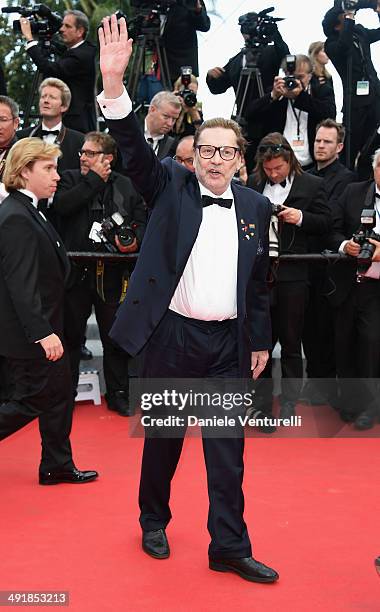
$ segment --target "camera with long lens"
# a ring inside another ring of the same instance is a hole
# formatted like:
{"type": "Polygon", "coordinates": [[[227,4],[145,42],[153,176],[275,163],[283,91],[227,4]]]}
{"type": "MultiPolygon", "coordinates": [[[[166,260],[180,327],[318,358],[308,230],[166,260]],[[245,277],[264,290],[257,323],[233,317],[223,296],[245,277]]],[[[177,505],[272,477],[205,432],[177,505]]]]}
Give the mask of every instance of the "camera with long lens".
{"type": "Polygon", "coordinates": [[[376,213],[374,209],[363,209],[361,215],[361,224],[358,231],[354,234],[352,238],[354,242],[360,245],[360,251],[357,257],[357,270],[359,275],[365,273],[372,264],[372,258],[376,247],[369,242],[369,238],[380,241],[380,235],[373,231],[376,223],[376,213]]]}
{"type": "Polygon", "coordinates": [[[285,70],[287,74],[284,78],[284,85],[289,91],[293,90],[297,88],[299,84],[299,82],[295,75],[296,69],[296,55],[286,55],[286,63],[285,70]]]}
{"type": "Polygon", "coordinates": [[[376,10],[377,6],[377,0],[335,0],[335,7],[345,12],[357,11],[357,10],[369,8],[375,10],[376,10]]]}
{"type": "Polygon", "coordinates": [[[179,91],[175,93],[183,99],[185,105],[188,107],[194,107],[197,103],[197,97],[195,93],[188,88],[191,82],[192,68],[191,66],[182,66],[181,69],[181,83],[184,88],[179,91]]]}
{"type": "Polygon", "coordinates": [[[119,252],[115,239],[117,237],[120,243],[124,247],[128,247],[134,242],[136,235],[133,228],[134,224],[130,224],[126,223],[124,217],[119,212],[115,212],[111,216],[104,219],[100,225],[100,229],[96,233],[109,252],[115,253],[119,252]]]}
{"type": "Polygon", "coordinates": [[[282,204],[279,204],[271,203],[271,209],[272,215],[277,216],[278,216],[280,212],[281,212],[286,209],[285,208],[282,204]]]}
{"type": "MultiPolygon", "coordinates": [[[[63,20],[61,15],[55,12],[52,12],[50,8],[43,4],[37,4],[32,7],[14,6],[16,7],[5,7],[1,9],[2,13],[19,13],[22,17],[27,18],[30,22],[32,35],[40,39],[49,39],[60,29],[63,20]]],[[[21,24],[19,19],[13,21],[13,29],[14,33],[21,33],[21,24]]]]}
{"type": "Polygon", "coordinates": [[[274,18],[268,14],[274,11],[274,7],[271,7],[258,13],[252,12],[239,16],[238,23],[242,33],[245,37],[245,43],[247,47],[262,47],[266,46],[272,42],[277,31],[277,22],[282,21],[284,18],[274,18]]]}

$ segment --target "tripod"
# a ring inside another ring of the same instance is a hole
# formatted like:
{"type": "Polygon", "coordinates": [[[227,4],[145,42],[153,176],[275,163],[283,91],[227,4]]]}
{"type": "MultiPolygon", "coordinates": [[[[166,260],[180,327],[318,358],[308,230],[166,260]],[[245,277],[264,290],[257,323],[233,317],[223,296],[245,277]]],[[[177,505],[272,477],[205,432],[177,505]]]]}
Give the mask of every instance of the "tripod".
{"type": "Polygon", "coordinates": [[[255,84],[260,98],[264,96],[264,90],[261,73],[258,64],[261,54],[261,49],[246,46],[241,50],[246,59],[246,64],[244,68],[242,68],[239,80],[232,114],[231,118],[238,122],[243,128],[246,124],[245,116],[245,107],[251,83],[255,84]]]}
{"type": "Polygon", "coordinates": [[[164,90],[171,90],[171,85],[170,76],[166,52],[161,36],[155,29],[151,32],[147,32],[142,34],[137,37],[137,47],[132,62],[129,77],[128,92],[133,103],[135,112],[137,112],[149,104],[150,100],[146,99],[138,100],[137,95],[138,86],[141,78],[145,73],[144,69],[146,56],[147,51],[152,52],[157,58],[160,71],[160,79],[164,90]]]}
{"type": "MultiPolygon", "coordinates": [[[[42,74],[38,68],[34,74],[31,88],[26,105],[24,115],[24,120],[23,127],[29,127],[29,121],[30,117],[37,117],[40,115],[31,115],[31,111],[35,97],[38,91],[40,84],[42,80],[42,74]]],[[[45,57],[49,58],[53,56],[53,50],[51,40],[44,38],[40,38],[38,43],[45,57]]]]}

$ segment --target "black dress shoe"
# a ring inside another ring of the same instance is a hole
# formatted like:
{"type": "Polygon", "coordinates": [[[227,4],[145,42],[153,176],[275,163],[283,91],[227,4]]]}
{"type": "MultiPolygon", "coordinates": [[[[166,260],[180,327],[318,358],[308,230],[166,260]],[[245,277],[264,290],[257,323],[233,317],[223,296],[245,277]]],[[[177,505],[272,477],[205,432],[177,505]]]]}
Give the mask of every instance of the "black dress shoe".
{"type": "Polygon", "coordinates": [[[93,354],[84,344],[82,345],[81,346],[80,359],[83,360],[90,360],[93,358],[93,354]]]}
{"type": "Polygon", "coordinates": [[[282,405],[281,403],[279,418],[282,419],[289,419],[294,416],[295,416],[295,409],[294,402],[290,401],[285,401],[282,405]]]}
{"type": "Polygon", "coordinates": [[[98,476],[98,472],[94,471],[81,471],[74,468],[67,470],[58,470],[44,473],[42,472],[39,473],[39,484],[44,485],[50,485],[62,483],[68,483],[79,484],[89,482],[95,480],[98,476]]]}
{"type": "Polygon", "coordinates": [[[116,412],[122,416],[133,416],[134,412],[133,408],[129,405],[129,396],[128,391],[120,390],[105,394],[105,398],[107,405],[108,409],[116,412]]]}
{"type": "Polygon", "coordinates": [[[159,559],[164,559],[168,558],[170,554],[170,549],[164,528],[158,530],[143,531],[142,538],[142,548],[146,553],[154,558],[159,559]]]}
{"type": "Polygon", "coordinates": [[[230,572],[235,573],[244,579],[250,581],[264,583],[272,583],[278,580],[279,574],[274,570],[249,556],[248,558],[226,559],[209,559],[209,565],[210,569],[222,572],[230,572]]]}
{"type": "Polygon", "coordinates": [[[354,424],[355,429],[360,430],[367,430],[373,428],[373,427],[375,423],[375,415],[372,413],[368,411],[364,411],[355,419],[354,424]]]}

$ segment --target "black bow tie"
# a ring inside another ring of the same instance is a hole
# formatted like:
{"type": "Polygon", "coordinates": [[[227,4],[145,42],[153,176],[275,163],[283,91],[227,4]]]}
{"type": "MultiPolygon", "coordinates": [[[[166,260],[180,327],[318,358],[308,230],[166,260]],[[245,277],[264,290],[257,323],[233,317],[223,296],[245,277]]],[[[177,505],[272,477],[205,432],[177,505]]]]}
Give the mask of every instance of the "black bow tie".
{"type": "Polygon", "coordinates": [[[377,192],[375,192],[375,197],[380,199],[380,194],[377,192]]]}
{"type": "Polygon", "coordinates": [[[205,207],[215,204],[216,204],[222,207],[230,209],[232,205],[232,199],[216,198],[206,195],[202,195],[202,206],[205,207]]]}
{"type": "Polygon", "coordinates": [[[41,136],[54,135],[56,138],[59,135],[60,131],[58,130],[41,130],[41,136]]]}
{"type": "Polygon", "coordinates": [[[153,138],[149,137],[147,138],[147,142],[150,146],[152,149],[154,146],[154,142],[153,138]]]}
{"type": "Polygon", "coordinates": [[[273,186],[277,184],[281,185],[284,189],[286,187],[286,183],[287,183],[286,179],[279,183],[276,183],[269,179],[268,180],[269,184],[272,186],[273,186]]]}

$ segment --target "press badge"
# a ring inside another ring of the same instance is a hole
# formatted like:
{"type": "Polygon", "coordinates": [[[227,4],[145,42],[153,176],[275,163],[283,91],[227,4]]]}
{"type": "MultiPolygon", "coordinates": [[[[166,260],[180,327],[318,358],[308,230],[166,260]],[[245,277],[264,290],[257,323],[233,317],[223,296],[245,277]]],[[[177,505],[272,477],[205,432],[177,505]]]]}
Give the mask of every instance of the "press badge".
{"type": "Polygon", "coordinates": [[[359,96],[364,96],[369,95],[369,81],[363,81],[358,81],[357,83],[357,87],[356,94],[359,96]]]}
{"type": "Polygon", "coordinates": [[[294,152],[301,151],[304,149],[305,142],[304,139],[301,139],[297,137],[296,138],[292,140],[292,148],[294,152]]]}

